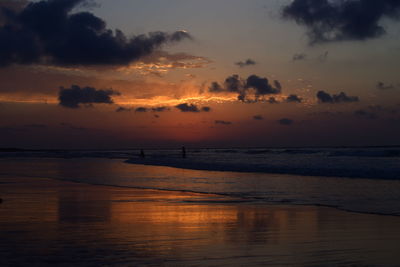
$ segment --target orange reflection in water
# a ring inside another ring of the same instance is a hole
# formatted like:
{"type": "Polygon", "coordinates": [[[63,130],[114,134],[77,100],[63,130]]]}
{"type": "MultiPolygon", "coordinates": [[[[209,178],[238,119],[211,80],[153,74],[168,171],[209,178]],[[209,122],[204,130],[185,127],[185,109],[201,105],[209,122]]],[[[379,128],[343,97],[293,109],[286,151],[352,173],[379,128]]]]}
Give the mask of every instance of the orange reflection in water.
{"type": "Polygon", "coordinates": [[[344,265],[350,262],[354,265],[378,265],[399,263],[397,256],[400,250],[397,246],[399,239],[399,218],[348,213],[328,208],[299,206],[261,205],[236,202],[232,199],[209,195],[88,185],[35,178],[28,178],[2,177],[0,196],[5,200],[0,206],[0,250],[2,263],[20,265],[30,263],[39,265],[50,262],[65,263],[72,265],[108,265],[119,264],[138,265],[142,264],[180,266],[194,265],[217,266],[277,264],[296,265],[344,265]]]}

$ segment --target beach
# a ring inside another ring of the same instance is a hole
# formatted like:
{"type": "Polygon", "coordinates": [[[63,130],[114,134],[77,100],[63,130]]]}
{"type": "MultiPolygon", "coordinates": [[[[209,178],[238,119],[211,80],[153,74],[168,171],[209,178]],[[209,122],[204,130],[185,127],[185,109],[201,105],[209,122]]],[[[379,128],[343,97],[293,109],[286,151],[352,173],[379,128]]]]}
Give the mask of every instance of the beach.
{"type": "Polygon", "coordinates": [[[400,26],[400,0],[229,0],[213,1],[185,0],[117,1],[95,0],[0,0],[0,267],[51,266],[155,266],[187,267],[208,266],[296,266],[400,267],[400,26]]]}
{"type": "Polygon", "coordinates": [[[255,203],[246,203],[227,196],[94,185],[34,177],[21,177],[0,175],[0,197],[4,200],[0,207],[0,266],[93,266],[104,265],[127,266],[344,266],[398,266],[400,261],[398,244],[400,240],[400,217],[346,212],[334,208],[313,206],[255,203]]]}

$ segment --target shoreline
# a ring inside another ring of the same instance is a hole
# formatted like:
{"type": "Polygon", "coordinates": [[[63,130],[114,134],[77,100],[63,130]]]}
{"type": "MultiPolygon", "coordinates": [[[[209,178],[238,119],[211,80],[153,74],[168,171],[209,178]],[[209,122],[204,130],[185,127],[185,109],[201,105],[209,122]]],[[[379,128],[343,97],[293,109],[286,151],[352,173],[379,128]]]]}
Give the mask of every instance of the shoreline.
{"type": "Polygon", "coordinates": [[[314,169],[288,168],[282,169],[282,166],[265,166],[261,168],[259,167],[245,165],[245,166],[226,164],[220,164],[197,161],[188,162],[188,158],[178,158],[163,159],[156,158],[152,159],[132,158],[123,161],[125,162],[123,163],[150,166],[158,166],[192,170],[228,172],[251,173],[277,174],[322,177],[330,177],[348,179],[360,179],[383,180],[400,180],[399,176],[392,172],[390,172],[385,176],[377,176],[378,174],[374,172],[374,175],[371,175],[371,171],[367,171],[361,174],[360,171],[353,170],[331,169],[324,170],[314,169]]]}
{"type": "MultiPolygon", "coordinates": [[[[151,188],[132,186],[117,185],[96,183],[91,183],[80,181],[72,180],[65,180],[54,178],[48,177],[30,176],[14,175],[15,178],[42,179],[51,180],[70,183],[79,184],[90,186],[109,187],[130,189],[137,190],[143,190],[148,191],[177,193],[201,195],[201,196],[226,198],[226,200],[222,199],[218,201],[204,201],[202,202],[198,201],[192,202],[188,201],[184,202],[189,204],[193,203],[200,204],[238,204],[261,205],[303,206],[308,207],[321,207],[326,208],[333,209],[344,212],[360,214],[396,217],[400,217],[400,214],[392,213],[394,214],[374,212],[360,211],[342,208],[338,206],[325,204],[309,204],[293,203],[282,201],[267,201],[261,202],[251,197],[237,196],[228,193],[208,192],[204,192],[189,190],[169,189],[151,188]]],[[[7,200],[0,198],[0,204],[7,200]]],[[[7,174],[0,174],[0,180],[2,176],[7,176],[7,174]]],[[[3,183],[0,181],[0,185],[3,183]]]]}

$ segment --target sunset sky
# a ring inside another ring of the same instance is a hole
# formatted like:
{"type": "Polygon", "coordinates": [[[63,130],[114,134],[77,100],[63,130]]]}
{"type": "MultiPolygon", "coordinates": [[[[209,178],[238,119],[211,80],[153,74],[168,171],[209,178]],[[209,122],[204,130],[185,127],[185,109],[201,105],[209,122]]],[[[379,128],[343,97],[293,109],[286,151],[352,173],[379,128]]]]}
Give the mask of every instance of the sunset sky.
{"type": "Polygon", "coordinates": [[[0,0],[0,147],[39,148],[104,148],[175,147],[183,145],[191,147],[268,146],[327,146],[400,145],[400,1],[390,0],[293,0],[98,0],[94,1],[74,0],[48,0],[42,1],[0,0]]]}

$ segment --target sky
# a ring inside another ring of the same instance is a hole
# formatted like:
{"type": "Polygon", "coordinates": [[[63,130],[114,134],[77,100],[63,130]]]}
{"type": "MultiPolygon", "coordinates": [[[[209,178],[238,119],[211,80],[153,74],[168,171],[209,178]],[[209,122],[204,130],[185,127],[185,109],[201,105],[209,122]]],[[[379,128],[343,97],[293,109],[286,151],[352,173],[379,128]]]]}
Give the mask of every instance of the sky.
{"type": "Polygon", "coordinates": [[[212,0],[46,0],[38,1],[16,0],[0,0],[0,147],[11,147],[40,149],[71,148],[103,149],[193,147],[375,146],[400,145],[400,79],[398,73],[400,65],[400,1],[394,0],[212,0]]]}

